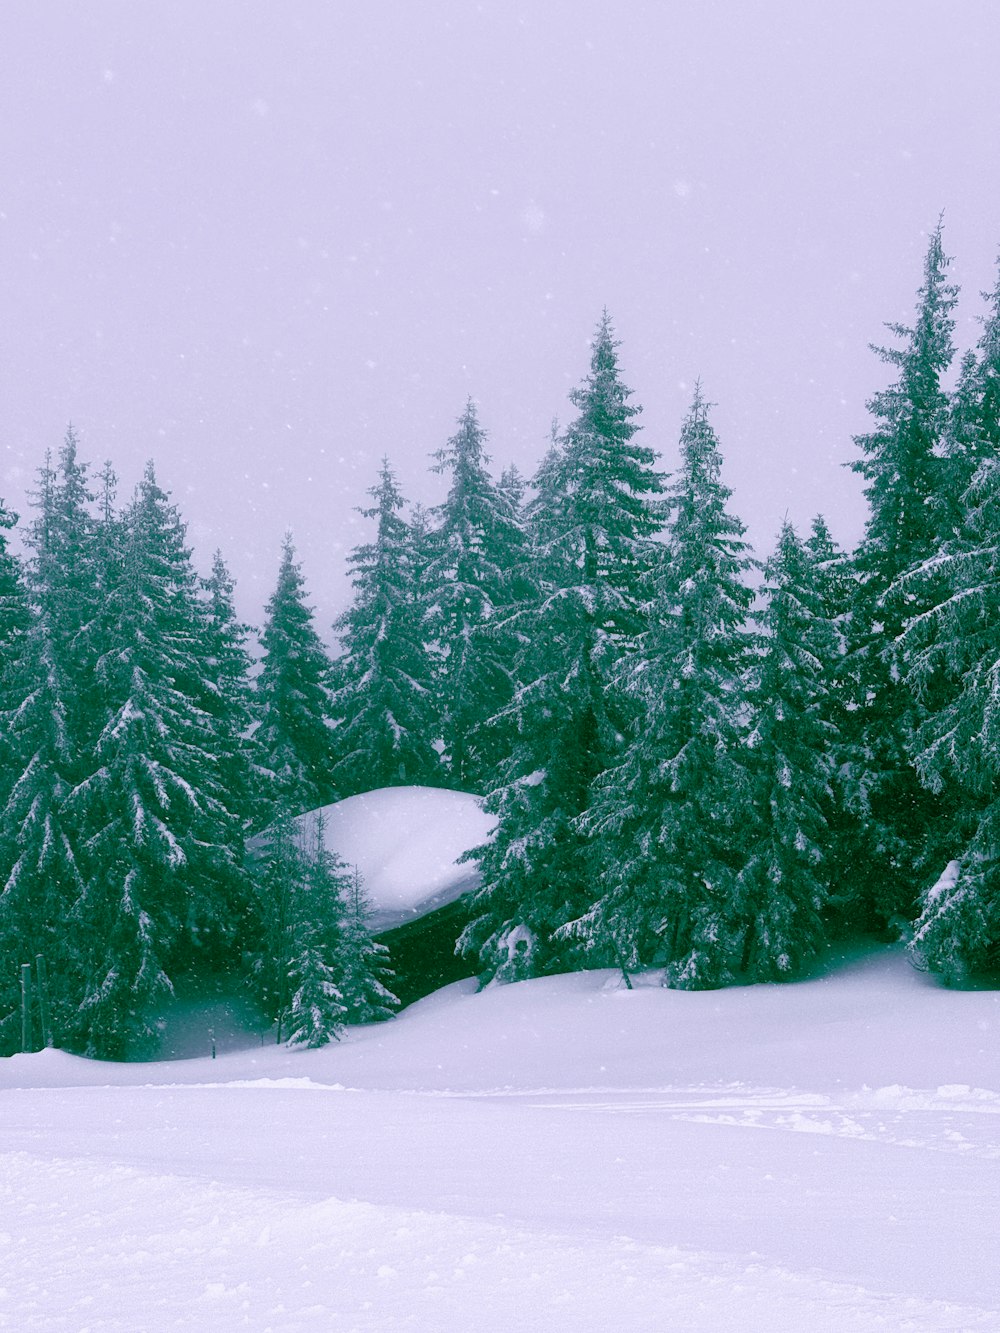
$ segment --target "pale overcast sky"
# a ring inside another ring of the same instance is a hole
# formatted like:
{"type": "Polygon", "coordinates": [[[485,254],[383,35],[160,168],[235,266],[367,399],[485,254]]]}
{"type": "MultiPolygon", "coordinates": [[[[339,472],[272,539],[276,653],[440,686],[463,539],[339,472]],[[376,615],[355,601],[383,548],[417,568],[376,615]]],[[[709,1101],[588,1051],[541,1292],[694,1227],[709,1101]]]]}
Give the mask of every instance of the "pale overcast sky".
{"type": "Polygon", "coordinates": [[[680,422],[699,374],[714,409],[736,507],[763,553],[786,511],[802,527],[821,508],[844,543],[856,540],[864,518],[850,435],[866,426],[865,400],[887,373],[866,346],[884,338],[883,321],[910,320],[928,232],[945,209],[945,242],[963,291],[957,340],[972,343],[1000,241],[1000,6],[993,0],[740,0],[433,2],[142,0],[13,0],[4,6],[0,77],[0,493],[19,510],[46,447],[58,448],[70,419],[95,465],[111,457],[128,492],[150,455],[187,519],[200,564],[220,545],[238,579],[242,613],[257,620],[274,581],[282,530],[292,527],[324,635],[347,597],[344,556],[368,531],[353,512],[387,453],[412,499],[439,500],[443,482],[425,471],[471,394],[477,401],[498,468],[511,460],[530,473],[588,364],[588,339],[605,304],[615,319],[625,376],[643,407],[646,438],[672,468],[680,422]]]}

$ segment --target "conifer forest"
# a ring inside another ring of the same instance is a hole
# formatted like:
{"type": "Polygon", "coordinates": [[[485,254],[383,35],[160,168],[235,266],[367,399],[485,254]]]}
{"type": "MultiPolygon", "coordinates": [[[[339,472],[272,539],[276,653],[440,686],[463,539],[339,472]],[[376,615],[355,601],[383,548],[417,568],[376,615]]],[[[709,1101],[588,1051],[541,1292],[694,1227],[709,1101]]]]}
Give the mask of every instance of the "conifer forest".
{"type": "Polygon", "coordinates": [[[583,375],[533,477],[493,469],[487,424],[471,399],[433,460],[445,498],[432,510],[408,506],[388,458],[359,500],[367,537],[349,557],[354,599],[331,628],[317,625],[290,535],[258,636],[240,620],[223,554],[198,574],[181,515],[150,464],[132,496],[119,497],[113,468],[86,461],[73,430],[38,466],[30,513],[0,512],[0,1055],[20,1051],[22,966],[44,959],[49,1039],[69,1051],[120,1059],[152,1036],[158,1006],[185,977],[242,978],[283,1040],[313,1046],[396,1011],[390,957],[369,930],[363,885],[352,868],[303,838],[294,816],[382,786],[432,785],[475,793],[499,820],[495,837],[472,853],[482,869],[455,946],[482,980],[508,981],[586,967],[663,968],[667,985],[691,989],[801,977],[830,941],[861,935],[907,940],[913,963],[951,984],[996,979],[1000,946],[1000,281],[986,297],[974,346],[955,347],[957,299],[940,226],[931,234],[911,324],[890,324],[865,433],[854,440],[869,511],[857,549],[840,550],[821,514],[801,531],[776,514],[774,551],[758,559],[732,506],[708,383],[696,387],[676,443],[646,438],[610,315],[600,318],[583,375]]]}

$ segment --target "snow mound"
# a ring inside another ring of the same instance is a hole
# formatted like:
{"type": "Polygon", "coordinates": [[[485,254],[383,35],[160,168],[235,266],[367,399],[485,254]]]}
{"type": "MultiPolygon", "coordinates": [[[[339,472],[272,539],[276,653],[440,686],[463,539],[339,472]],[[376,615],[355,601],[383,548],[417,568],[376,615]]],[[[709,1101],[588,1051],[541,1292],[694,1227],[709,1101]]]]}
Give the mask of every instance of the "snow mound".
{"type": "Polygon", "coordinates": [[[300,816],[298,822],[307,834],[307,845],[315,840],[315,827],[322,820],[326,848],[360,871],[373,908],[372,925],[376,931],[388,930],[453,901],[479,882],[475,863],[458,861],[464,853],[486,841],[492,834],[497,820],[484,812],[477,797],[452,790],[413,786],[381,789],[358,795],[300,816]]]}

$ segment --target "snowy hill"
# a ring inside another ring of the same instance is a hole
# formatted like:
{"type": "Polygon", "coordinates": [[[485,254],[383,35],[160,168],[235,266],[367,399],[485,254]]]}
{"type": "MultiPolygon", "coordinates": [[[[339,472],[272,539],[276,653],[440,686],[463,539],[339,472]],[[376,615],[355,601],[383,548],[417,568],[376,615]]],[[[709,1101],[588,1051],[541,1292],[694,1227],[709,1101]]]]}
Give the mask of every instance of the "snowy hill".
{"type": "Polygon", "coordinates": [[[350,797],[297,818],[307,846],[314,844],[317,825],[322,821],[324,845],[344,862],[359,869],[373,908],[372,925],[376,933],[393,928],[453,901],[478,882],[475,864],[458,862],[462,854],[489,839],[497,820],[483,811],[477,797],[445,789],[415,786],[382,789],[350,797]]]}
{"type": "Polygon", "coordinates": [[[912,969],[896,950],[882,950],[801,984],[694,993],[665,991],[646,975],[628,992],[613,972],[583,973],[485,990],[460,982],[330,1049],[295,1053],[271,1047],[204,1060],[156,1065],[101,1065],[52,1052],[0,1062],[0,1164],[7,1192],[0,1233],[0,1328],[124,1330],[172,1327],[275,1330],[631,1329],[748,1333],[1000,1329],[1000,1291],[995,1236],[1000,1180],[1000,994],[946,991],[912,969]]]}

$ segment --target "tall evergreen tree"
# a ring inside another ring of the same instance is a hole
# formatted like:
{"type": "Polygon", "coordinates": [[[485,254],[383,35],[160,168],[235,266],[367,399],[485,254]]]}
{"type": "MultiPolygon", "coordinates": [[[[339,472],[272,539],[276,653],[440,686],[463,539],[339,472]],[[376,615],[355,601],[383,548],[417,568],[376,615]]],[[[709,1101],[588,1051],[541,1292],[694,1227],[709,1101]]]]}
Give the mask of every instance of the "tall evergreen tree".
{"type": "Polygon", "coordinates": [[[99,626],[104,603],[104,573],[97,542],[98,522],[92,511],[94,496],[90,488],[87,465],[79,460],[77,436],[70,426],[54,468],[48,459],[41,470],[35,498],[37,513],[28,535],[32,555],[30,574],[32,597],[46,626],[54,663],[61,675],[65,690],[65,722],[71,758],[77,776],[85,770],[93,740],[93,710],[95,706],[94,668],[101,648],[99,626]]]}
{"type": "Polygon", "coordinates": [[[306,603],[304,583],[290,535],[285,535],[276,589],[267,605],[265,625],[262,636],[263,663],[255,684],[254,711],[258,726],[255,737],[266,765],[274,775],[273,809],[282,808],[297,812],[325,805],[335,799],[337,788],[332,774],[334,759],[330,693],[331,661],[314,627],[312,610],[306,603]]]}
{"type": "MultiPolygon", "coordinates": [[[[26,636],[31,624],[31,612],[21,563],[9,546],[6,534],[16,526],[18,516],[0,501],[0,716],[17,704],[23,676],[18,667],[25,645],[26,636]]],[[[11,745],[0,746],[0,801],[4,800],[18,772],[17,758],[11,745]]],[[[0,849],[0,863],[4,855],[0,849]]]]}
{"type": "Polygon", "coordinates": [[[204,660],[210,692],[201,704],[213,718],[218,736],[218,761],[223,785],[227,793],[227,807],[239,815],[243,834],[262,825],[265,816],[268,775],[253,730],[253,701],[250,674],[252,659],[246,645],[250,629],[237,616],[234,599],[235,585],[220,551],[215,551],[210,575],[201,582],[206,606],[204,660]]]}
{"type": "Polygon", "coordinates": [[[439,522],[431,545],[432,557],[424,576],[425,631],[435,650],[445,757],[452,786],[478,790],[492,775],[496,761],[495,733],[486,728],[486,721],[508,704],[513,692],[513,636],[502,627],[517,593],[516,572],[524,562],[524,533],[511,497],[494,483],[487,469],[486,436],[470,398],[453,437],[437,455],[437,470],[450,473],[449,492],[437,512],[439,522]]]}
{"type": "Polygon", "coordinates": [[[595,336],[589,376],[570,397],[578,413],[562,441],[553,444],[536,478],[538,493],[529,511],[535,591],[513,623],[522,644],[514,668],[520,684],[496,723],[506,729],[510,753],[486,807],[500,817],[496,837],[479,850],[483,882],[473,902],[473,919],[459,942],[465,952],[478,954],[484,974],[513,978],[568,965],[579,953],[578,942],[557,933],[581,916],[593,902],[585,837],[577,821],[589,808],[593,780],[615,759],[632,705],[614,686],[622,661],[641,634],[655,556],[653,538],[661,523],[661,480],[652,450],[635,441],[638,411],[621,377],[610,318],[605,314],[595,336]]]}
{"type": "Polygon", "coordinates": [[[0,720],[9,767],[0,814],[0,955],[8,964],[0,973],[0,1054],[11,1054],[20,1049],[17,963],[31,962],[38,953],[45,957],[52,976],[51,1021],[58,1045],[67,1042],[79,996],[79,962],[70,915],[84,893],[85,881],[78,862],[76,840],[63,824],[63,805],[71,788],[67,775],[75,767],[66,718],[68,691],[45,620],[38,616],[27,633],[10,679],[6,706],[0,720]]]}
{"type": "Polygon", "coordinates": [[[86,969],[77,1036],[93,1053],[120,1054],[151,1034],[150,1022],[155,999],[171,989],[171,974],[198,967],[216,967],[233,956],[245,907],[240,874],[239,819],[229,807],[219,765],[219,735],[214,719],[200,704],[212,691],[203,656],[207,621],[180,516],[158,485],[150,464],[124,519],[120,577],[110,596],[108,648],[96,666],[104,719],[95,744],[95,770],[75,787],[66,804],[86,838],[87,886],[74,910],[86,969]]]}
{"type": "Polygon", "coordinates": [[[321,821],[317,828],[317,844],[309,853],[302,867],[303,872],[295,887],[292,904],[290,950],[287,966],[290,994],[286,1023],[289,1045],[316,1048],[340,1037],[348,1012],[342,979],[345,871],[324,848],[321,821]]]}
{"type": "Polygon", "coordinates": [[[342,796],[387,786],[442,782],[445,774],[434,743],[440,733],[432,668],[424,642],[418,593],[414,581],[414,548],[412,535],[400,512],[405,504],[387,459],[383,461],[377,484],[369,492],[375,503],[359,512],[377,522],[374,539],[357,547],[351,555],[354,601],[335,623],[342,650],[335,667],[336,681],[333,704],[338,723],[335,734],[337,757],[334,776],[342,796]]]}
{"type": "Polygon", "coordinates": [[[639,651],[624,666],[623,683],[635,705],[627,746],[619,761],[596,779],[593,806],[579,822],[590,837],[599,887],[595,904],[566,929],[586,944],[592,957],[629,967],[657,962],[666,966],[668,984],[685,987],[721,984],[739,971],[743,929],[739,908],[740,847],[746,844],[751,788],[742,746],[746,708],[745,673],[753,640],[746,621],[753,594],[746,577],[752,565],[741,522],[727,510],[730,493],[721,480],[721,453],[699,386],[681,432],[679,470],[669,489],[670,529],[657,571],[649,625],[639,641],[639,651]]]}
{"type": "Polygon", "coordinates": [[[0,683],[18,655],[20,642],[29,627],[31,618],[21,563],[10,549],[6,534],[15,528],[19,517],[0,500],[0,683]]]}
{"type": "Polygon", "coordinates": [[[968,490],[981,464],[995,458],[1000,451],[1000,266],[998,262],[998,278],[992,291],[981,293],[988,309],[982,319],[983,331],[975,349],[969,349],[963,357],[958,382],[951,397],[943,437],[943,484],[936,499],[941,537],[949,543],[961,538],[968,490]]]}
{"type": "Polygon", "coordinates": [[[848,653],[850,621],[856,586],[852,557],[836,543],[822,514],[815,517],[804,546],[812,565],[812,578],[819,620],[829,625],[833,633],[830,656],[820,661],[821,674],[816,699],[816,713],[828,730],[831,766],[828,797],[820,803],[826,823],[824,854],[829,892],[830,933],[856,933],[858,920],[866,918],[868,904],[859,903],[858,867],[869,848],[866,826],[867,797],[863,786],[868,773],[865,750],[851,715],[860,691],[857,678],[858,659],[848,653]]]}
{"type": "Polygon", "coordinates": [[[904,576],[934,554],[941,531],[943,510],[939,501],[946,479],[942,443],[948,420],[948,400],[941,380],[953,357],[952,330],[957,288],[948,282],[940,222],[929,243],[914,326],[888,325],[904,346],[876,349],[880,357],[899,371],[895,382],[868,401],[875,428],[855,439],[864,456],[852,466],[866,479],[870,518],[854,561],[859,584],[850,624],[858,694],[855,702],[853,743],[864,752],[866,770],[859,788],[866,794],[865,815],[871,831],[871,846],[858,869],[875,923],[912,914],[916,887],[928,849],[934,861],[938,853],[928,846],[928,830],[947,832],[954,816],[946,800],[936,800],[919,783],[908,756],[911,735],[921,724],[922,710],[904,679],[898,644],[905,625],[937,600],[936,574],[916,582],[904,576]]]}
{"type": "MultiPolygon", "coordinates": [[[[35,495],[36,515],[27,532],[31,558],[27,578],[34,612],[15,659],[8,659],[3,720],[6,777],[0,814],[0,954],[30,962],[36,952],[46,956],[53,984],[52,1017],[57,1040],[67,1041],[80,992],[78,941],[67,923],[86,886],[77,831],[64,809],[67,797],[89,763],[93,721],[91,713],[95,657],[93,631],[101,595],[85,466],[78,461],[76,436],[70,428],[55,466],[47,455],[35,495]]],[[[11,1014],[16,1004],[14,970],[10,969],[0,982],[0,1015],[11,1014]]],[[[0,1026],[0,1049],[16,1049],[13,1019],[0,1026]]]]}
{"type": "MultiPolygon", "coordinates": [[[[740,872],[737,914],[742,919],[744,932],[740,973],[751,980],[777,980],[794,976],[819,950],[825,938],[823,914],[827,904],[834,863],[829,853],[831,830],[827,817],[835,799],[832,785],[838,745],[828,692],[839,650],[838,630],[825,614],[822,580],[810,552],[786,519],[774,554],[765,566],[764,638],[751,692],[753,723],[748,740],[756,837],[748,861],[740,872]]],[[[822,538],[814,526],[812,544],[819,546],[822,538]]]]}
{"type": "Polygon", "coordinates": [[[919,701],[927,701],[910,747],[920,778],[933,793],[949,793],[959,812],[950,829],[950,841],[939,848],[938,870],[948,860],[952,868],[925,891],[911,949],[918,963],[955,982],[967,974],[1000,968],[1000,709],[1000,561],[996,541],[1000,512],[1000,283],[988,299],[988,314],[978,348],[965,359],[954,399],[946,460],[959,476],[972,474],[949,537],[927,563],[932,573],[917,565],[901,583],[915,583],[925,597],[928,582],[938,594],[934,604],[908,622],[902,640],[907,684],[919,701]]]}
{"type": "Polygon", "coordinates": [[[343,910],[335,868],[323,850],[321,830],[318,837],[286,812],[282,811],[260,840],[261,853],[252,876],[257,895],[258,943],[254,972],[262,1010],[276,1023],[276,1041],[316,1047],[339,1037],[346,1011],[334,963],[343,910]]]}

